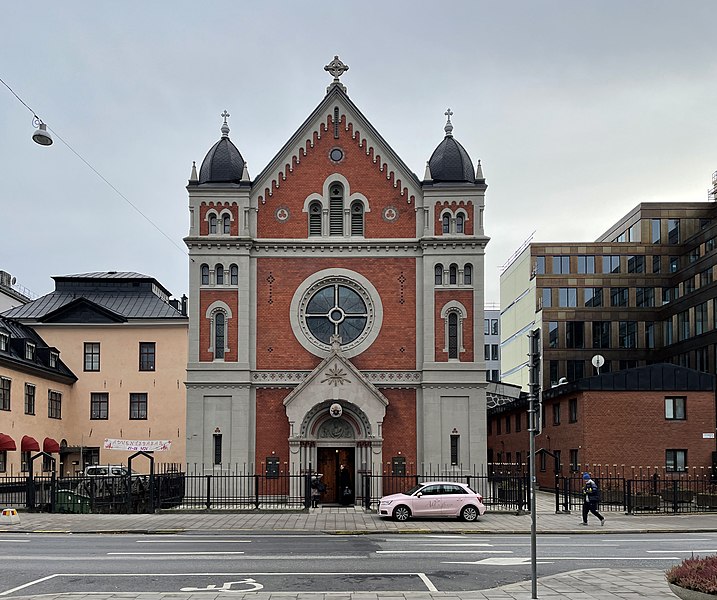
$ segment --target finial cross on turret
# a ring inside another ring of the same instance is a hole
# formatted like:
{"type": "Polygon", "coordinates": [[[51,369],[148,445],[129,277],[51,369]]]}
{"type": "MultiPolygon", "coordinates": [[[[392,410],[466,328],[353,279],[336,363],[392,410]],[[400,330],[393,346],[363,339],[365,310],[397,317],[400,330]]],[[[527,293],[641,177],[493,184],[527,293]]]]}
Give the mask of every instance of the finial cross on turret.
{"type": "Polygon", "coordinates": [[[451,117],[454,113],[453,112],[449,107],[444,114],[445,115],[447,116],[447,122],[444,128],[444,129],[446,136],[452,136],[452,132],[453,128],[451,121],[451,117]]]}
{"type": "Polygon", "coordinates": [[[222,126],[221,129],[223,137],[228,137],[229,132],[230,130],[227,122],[227,118],[231,116],[226,109],[225,109],[221,115],[220,116],[224,118],[224,121],[222,126]]]}
{"type": "Polygon", "coordinates": [[[220,116],[224,118],[224,124],[227,124],[227,118],[231,116],[225,109],[224,111],[220,116]]]}
{"type": "Polygon", "coordinates": [[[334,58],[330,63],[324,67],[325,72],[326,71],[334,77],[333,83],[339,83],[339,77],[342,76],[345,71],[349,70],[349,66],[344,64],[339,58],[337,54],[334,58]]]}

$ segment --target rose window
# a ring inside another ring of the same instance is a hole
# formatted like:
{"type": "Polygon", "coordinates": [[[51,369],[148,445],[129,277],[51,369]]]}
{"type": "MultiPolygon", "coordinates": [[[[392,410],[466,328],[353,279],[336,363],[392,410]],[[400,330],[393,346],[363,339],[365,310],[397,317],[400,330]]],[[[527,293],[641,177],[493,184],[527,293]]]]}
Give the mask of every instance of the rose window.
{"type": "Polygon", "coordinates": [[[350,344],[359,338],[366,328],[369,314],[366,304],[360,295],[353,289],[345,285],[335,283],[321,288],[312,295],[307,303],[304,315],[307,327],[316,340],[324,344],[330,344],[332,335],[340,336],[342,345],[350,344]]]}

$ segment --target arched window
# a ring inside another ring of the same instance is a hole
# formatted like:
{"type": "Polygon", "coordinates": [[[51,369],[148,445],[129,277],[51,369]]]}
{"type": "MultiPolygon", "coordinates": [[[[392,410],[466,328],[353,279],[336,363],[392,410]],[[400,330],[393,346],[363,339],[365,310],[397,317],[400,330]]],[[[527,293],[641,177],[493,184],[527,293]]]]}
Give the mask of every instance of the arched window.
{"type": "Polygon", "coordinates": [[[463,278],[465,286],[466,285],[472,285],[472,265],[468,263],[464,265],[464,274],[463,278]]]}
{"type": "Polygon", "coordinates": [[[435,266],[434,271],[434,284],[437,285],[442,285],[443,283],[443,265],[439,263],[435,266]]]}
{"type": "Polygon", "coordinates": [[[225,313],[221,311],[217,311],[214,315],[214,357],[218,359],[223,359],[225,355],[226,325],[226,320],[225,313]]]}
{"type": "Polygon", "coordinates": [[[362,201],[354,201],[351,206],[351,236],[364,236],[364,209],[362,201]]]}
{"type": "Polygon", "coordinates": [[[238,285],[238,267],[235,263],[230,266],[230,285],[238,285]]]}
{"type": "Polygon", "coordinates": [[[464,222],[465,218],[463,214],[464,213],[458,213],[456,217],[456,233],[460,234],[464,233],[464,222]]]}
{"type": "Polygon", "coordinates": [[[217,264],[215,268],[215,283],[218,285],[223,285],[224,283],[224,272],[223,265],[221,264],[217,264]]]}
{"type": "Polygon", "coordinates": [[[209,272],[210,274],[209,266],[206,264],[202,264],[201,269],[201,284],[204,285],[209,285],[209,272]]]}
{"type": "Polygon", "coordinates": [[[337,182],[330,185],[329,204],[329,235],[333,236],[337,235],[340,236],[344,235],[343,226],[343,206],[344,202],[343,193],[343,186],[337,182]]]}
{"type": "Polygon", "coordinates": [[[457,266],[456,264],[451,264],[449,268],[449,284],[452,285],[456,285],[457,283],[457,275],[458,271],[457,266]]]}
{"type": "Polygon", "coordinates": [[[223,233],[226,234],[230,234],[231,232],[231,218],[229,214],[224,214],[222,218],[223,228],[223,233]]]}
{"type": "Polygon", "coordinates": [[[447,325],[448,329],[448,359],[457,359],[458,355],[459,333],[458,334],[459,317],[457,312],[451,311],[448,315],[447,325]]]}
{"type": "Polygon", "coordinates": [[[446,214],[443,215],[442,220],[442,232],[445,233],[450,233],[450,215],[446,213],[446,214]]]}
{"type": "Polygon", "coordinates": [[[321,236],[322,232],[322,207],[320,202],[312,202],[309,207],[309,236],[321,236]]]}
{"type": "Polygon", "coordinates": [[[209,217],[209,233],[212,234],[216,234],[217,232],[217,219],[216,215],[212,214],[209,217]]]}

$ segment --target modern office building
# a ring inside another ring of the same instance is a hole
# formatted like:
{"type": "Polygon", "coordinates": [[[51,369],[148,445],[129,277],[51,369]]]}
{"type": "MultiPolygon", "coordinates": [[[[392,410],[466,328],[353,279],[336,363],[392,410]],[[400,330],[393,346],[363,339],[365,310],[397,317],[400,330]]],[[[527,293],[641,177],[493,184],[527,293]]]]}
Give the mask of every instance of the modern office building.
{"type": "Polygon", "coordinates": [[[500,370],[500,308],[496,305],[485,306],[484,317],[484,357],[486,365],[486,377],[488,381],[497,382],[501,381],[500,370]]]}

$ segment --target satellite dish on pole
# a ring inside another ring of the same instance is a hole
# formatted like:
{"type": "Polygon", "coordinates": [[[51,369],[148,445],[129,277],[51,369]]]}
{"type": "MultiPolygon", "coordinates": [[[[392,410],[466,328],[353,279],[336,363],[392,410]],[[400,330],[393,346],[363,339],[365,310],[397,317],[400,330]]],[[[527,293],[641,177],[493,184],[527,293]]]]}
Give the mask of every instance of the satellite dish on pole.
{"type": "Polygon", "coordinates": [[[597,370],[597,373],[599,376],[600,372],[600,368],[605,364],[605,360],[603,356],[598,354],[599,355],[594,355],[591,360],[592,364],[597,370]]]}

